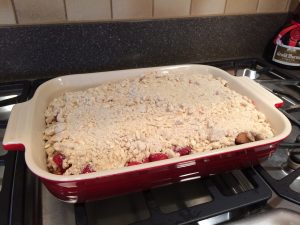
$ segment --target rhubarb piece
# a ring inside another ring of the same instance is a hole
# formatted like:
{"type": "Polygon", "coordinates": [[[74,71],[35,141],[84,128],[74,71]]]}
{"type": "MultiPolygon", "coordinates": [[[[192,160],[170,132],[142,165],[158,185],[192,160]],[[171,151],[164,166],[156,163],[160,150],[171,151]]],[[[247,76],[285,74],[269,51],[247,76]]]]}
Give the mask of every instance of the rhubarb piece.
{"type": "Polygon", "coordinates": [[[141,162],[133,161],[129,162],[128,161],[127,166],[132,166],[142,164],[141,162]]]}
{"type": "Polygon", "coordinates": [[[180,156],[189,155],[191,152],[192,148],[191,146],[179,147],[175,146],[174,151],[180,154],[180,156]]]}
{"type": "Polygon", "coordinates": [[[149,161],[151,162],[156,161],[167,159],[168,159],[168,156],[166,154],[162,153],[153,153],[155,154],[151,154],[149,157],[149,161]]]}
{"type": "Polygon", "coordinates": [[[90,164],[89,164],[85,166],[82,171],[81,174],[92,173],[92,172],[96,172],[91,166],[90,164]]]}
{"type": "Polygon", "coordinates": [[[147,163],[150,162],[149,158],[146,158],[142,160],[143,163],[147,163]]]}
{"type": "Polygon", "coordinates": [[[58,166],[58,168],[62,169],[63,161],[65,158],[65,156],[61,153],[56,153],[53,155],[53,159],[54,163],[58,166]]]}
{"type": "Polygon", "coordinates": [[[57,165],[57,168],[56,169],[52,168],[53,169],[53,173],[59,175],[60,175],[64,174],[66,169],[63,168],[63,160],[65,159],[65,155],[61,154],[63,153],[56,152],[52,157],[53,162],[57,165]]]}

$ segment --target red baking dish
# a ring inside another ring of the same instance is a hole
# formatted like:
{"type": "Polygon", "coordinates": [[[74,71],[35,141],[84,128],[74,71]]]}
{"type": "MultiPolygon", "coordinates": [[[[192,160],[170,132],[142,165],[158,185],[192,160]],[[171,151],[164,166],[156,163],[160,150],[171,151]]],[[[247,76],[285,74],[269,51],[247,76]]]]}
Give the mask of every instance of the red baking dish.
{"type": "Polygon", "coordinates": [[[172,66],[147,68],[65,76],[47,81],[37,89],[32,99],[26,102],[15,105],[11,113],[3,142],[4,149],[15,150],[25,149],[25,157],[26,163],[30,170],[38,176],[51,193],[61,200],[68,202],[80,202],[100,199],[171,183],[184,181],[237,168],[251,166],[268,157],[274,152],[279,142],[288,136],[291,130],[291,125],[288,119],[276,108],[283,104],[281,100],[247,77],[235,77],[220,69],[204,65],[178,65],[172,66]],[[215,77],[220,77],[228,81],[228,86],[235,91],[252,99],[258,110],[265,114],[274,131],[274,137],[269,139],[190,155],[127,167],[117,169],[102,171],[86,174],[65,176],[52,174],[47,171],[46,162],[46,155],[44,150],[43,133],[45,128],[44,115],[45,110],[51,100],[67,91],[77,90],[95,86],[107,81],[136,77],[151,71],[169,71],[178,70],[185,73],[196,72],[203,74],[211,74],[215,77]]]}

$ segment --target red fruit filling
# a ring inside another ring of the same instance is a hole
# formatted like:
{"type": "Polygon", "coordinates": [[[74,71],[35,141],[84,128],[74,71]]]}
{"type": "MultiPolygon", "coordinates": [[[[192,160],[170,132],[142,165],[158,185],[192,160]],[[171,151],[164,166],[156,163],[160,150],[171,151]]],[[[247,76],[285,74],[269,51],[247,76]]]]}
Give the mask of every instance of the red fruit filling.
{"type": "Polygon", "coordinates": [[[60,168],[62,169],[63,161],[65,158],[66,157],[62,154],[60,153],[55,153],[53,156],[53,160],[56,165],[60,168]]]}
{"type": "Polygon", "coordinates": [[[91,167],[92,166],[88,164],[88,165],[85,166],[82,171],[81,174],[83,174],[95,172],[95,170],[91,167]]]}
{"type": "Polygon", "coordinates": [[[147,163],[150,162],[149,158],[146,158],[142,160],[143,163],[147,163]]]}
{"type": "Polygon", "coordinates": [[[128,166],[132,166],[142,164],[141,162],[133,161],[132,162],[128,162],[127,165],[128,166]]]}
{"type": "Polygon", "coordinates": [[[167,159],[168,159],[168,156],[166,154],[162,153],[153,153],[155,154],[151,154],[149,157],[149,161],[151,162],[156,161],[167,159]]]}
{"type": "Polygon", "coordinates": [[[174,149],[174,151],[180,154],[180,156],[189,155],[191,153],[192,147],[188,146],[183,147],[179,147],[175,146],[174,149]]]}
{"type": "Polygon", "coordinates": [[[66,171],[65,170],[63,167],[63,160],[65,159],[65,155],[64,155],[61,153],[55,153],[52,158],[54,163],[57,165],[57,168],[55,172],[53,173],[61,175],[62,174],[66,171]]]}

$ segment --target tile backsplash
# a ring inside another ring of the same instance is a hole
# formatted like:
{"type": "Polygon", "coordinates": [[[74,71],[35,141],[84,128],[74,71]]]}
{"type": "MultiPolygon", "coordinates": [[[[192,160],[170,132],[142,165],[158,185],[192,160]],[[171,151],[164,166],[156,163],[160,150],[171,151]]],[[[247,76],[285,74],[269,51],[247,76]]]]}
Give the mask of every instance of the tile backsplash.
{"type": "Polygon", "coordinates": [[[288,0],[260,0],[257,9],[258,13],[263,12],[261,13],[274,12],[281,12],[281,10],[283,7],[287,7],[287,6],[289,2],[288,0]]]}
{"type": "Polygon", "coordinates": [[[16,16],[16,21],[21,24],[42,23],[53,23],[63,21],[66,21],[65,4],[64,0],[50,0],[52,1],[46,0],[11,0],[13,4],[15,10],[16,16]]]}
{"type": "Polygon", "coordinates": [[[66,16],[67,17],[69,21],[76,21],[97,20],[110,20],[112,15],[111,14],[112,10],[111,9],[111,0],[65,0],[66,16]]]}
{"type": "MultiPolygon", "coordinates": [[[[228,14],[240,14],[255,13],[257,12],[257,8],[259,1],[260,0],[227,0],[227,3],[225,9],[225,13],[228,14]]],[[[286,5],[281,9],[284,10],[286,9],[286,5]]]]}
{"type": "Polygon", "coordinates": [[[153,5],[153,0],[111,0],[112,2],[112,19],[137,19],[150,18],[152,17],[153,5]]]}
{"type": "Polygon", "coordinates": [[[286,12],[295,7],[300,0],[49,0],[0,0],[0,25],[23,24],[32,24],[53,23],[73,21],[101,21],[120,20],[143,19],[173,18],[221,15],[251,14],[260,13],[277,13],[286,12]]]}
{"type": "Polygon", "coordinates": [[[15,24],[16,22],[14,11],[12,4],[13,3],[9,0],[0,0],[0,24],[15,24]]]}
{"type": "Polygon", "coordinates": [[[191,16],[214,15],[219,15],[224,13],[226,4],[226,0],[192,0],[191,7],[191,16]]]}
{"type": "Polygon", "coordinates": [[[187,17],[190,15],[191,1],[192,0],[154,0],[153,17],[156,18],[162,18],[187,17]]]}

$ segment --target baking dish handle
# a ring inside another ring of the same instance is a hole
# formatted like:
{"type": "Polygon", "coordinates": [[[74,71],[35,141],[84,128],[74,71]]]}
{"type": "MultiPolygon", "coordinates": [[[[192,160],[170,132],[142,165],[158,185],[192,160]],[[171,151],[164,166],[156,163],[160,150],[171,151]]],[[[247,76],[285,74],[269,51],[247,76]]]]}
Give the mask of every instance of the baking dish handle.
{"type": "Polygon", "coordinates": [[[258,83],[254,81],[247,77],[236,77],[237,82],[244,88],[246,89],[250,89],[253,93],[253,91],[257,93],[263,99],[269,104],[273,105],[277,108],[281,108],[282,107],[284,103],[283,100],[271,93],[258,83]]]}
{"type": "Polygon", "coordinates": [[[28,124],[30,124],[29,118],[30,112],[29,114],[30,106],[29,108],[30,101],[27,101],[27,102],[15,104],[10,114],[9,120],[6,128],[5,133],[3,140],[3,146],[5,150],[25,150],[25,146],[24,144],[25,140],[28,135],[29,131],[28,130],[28,124]]]}

